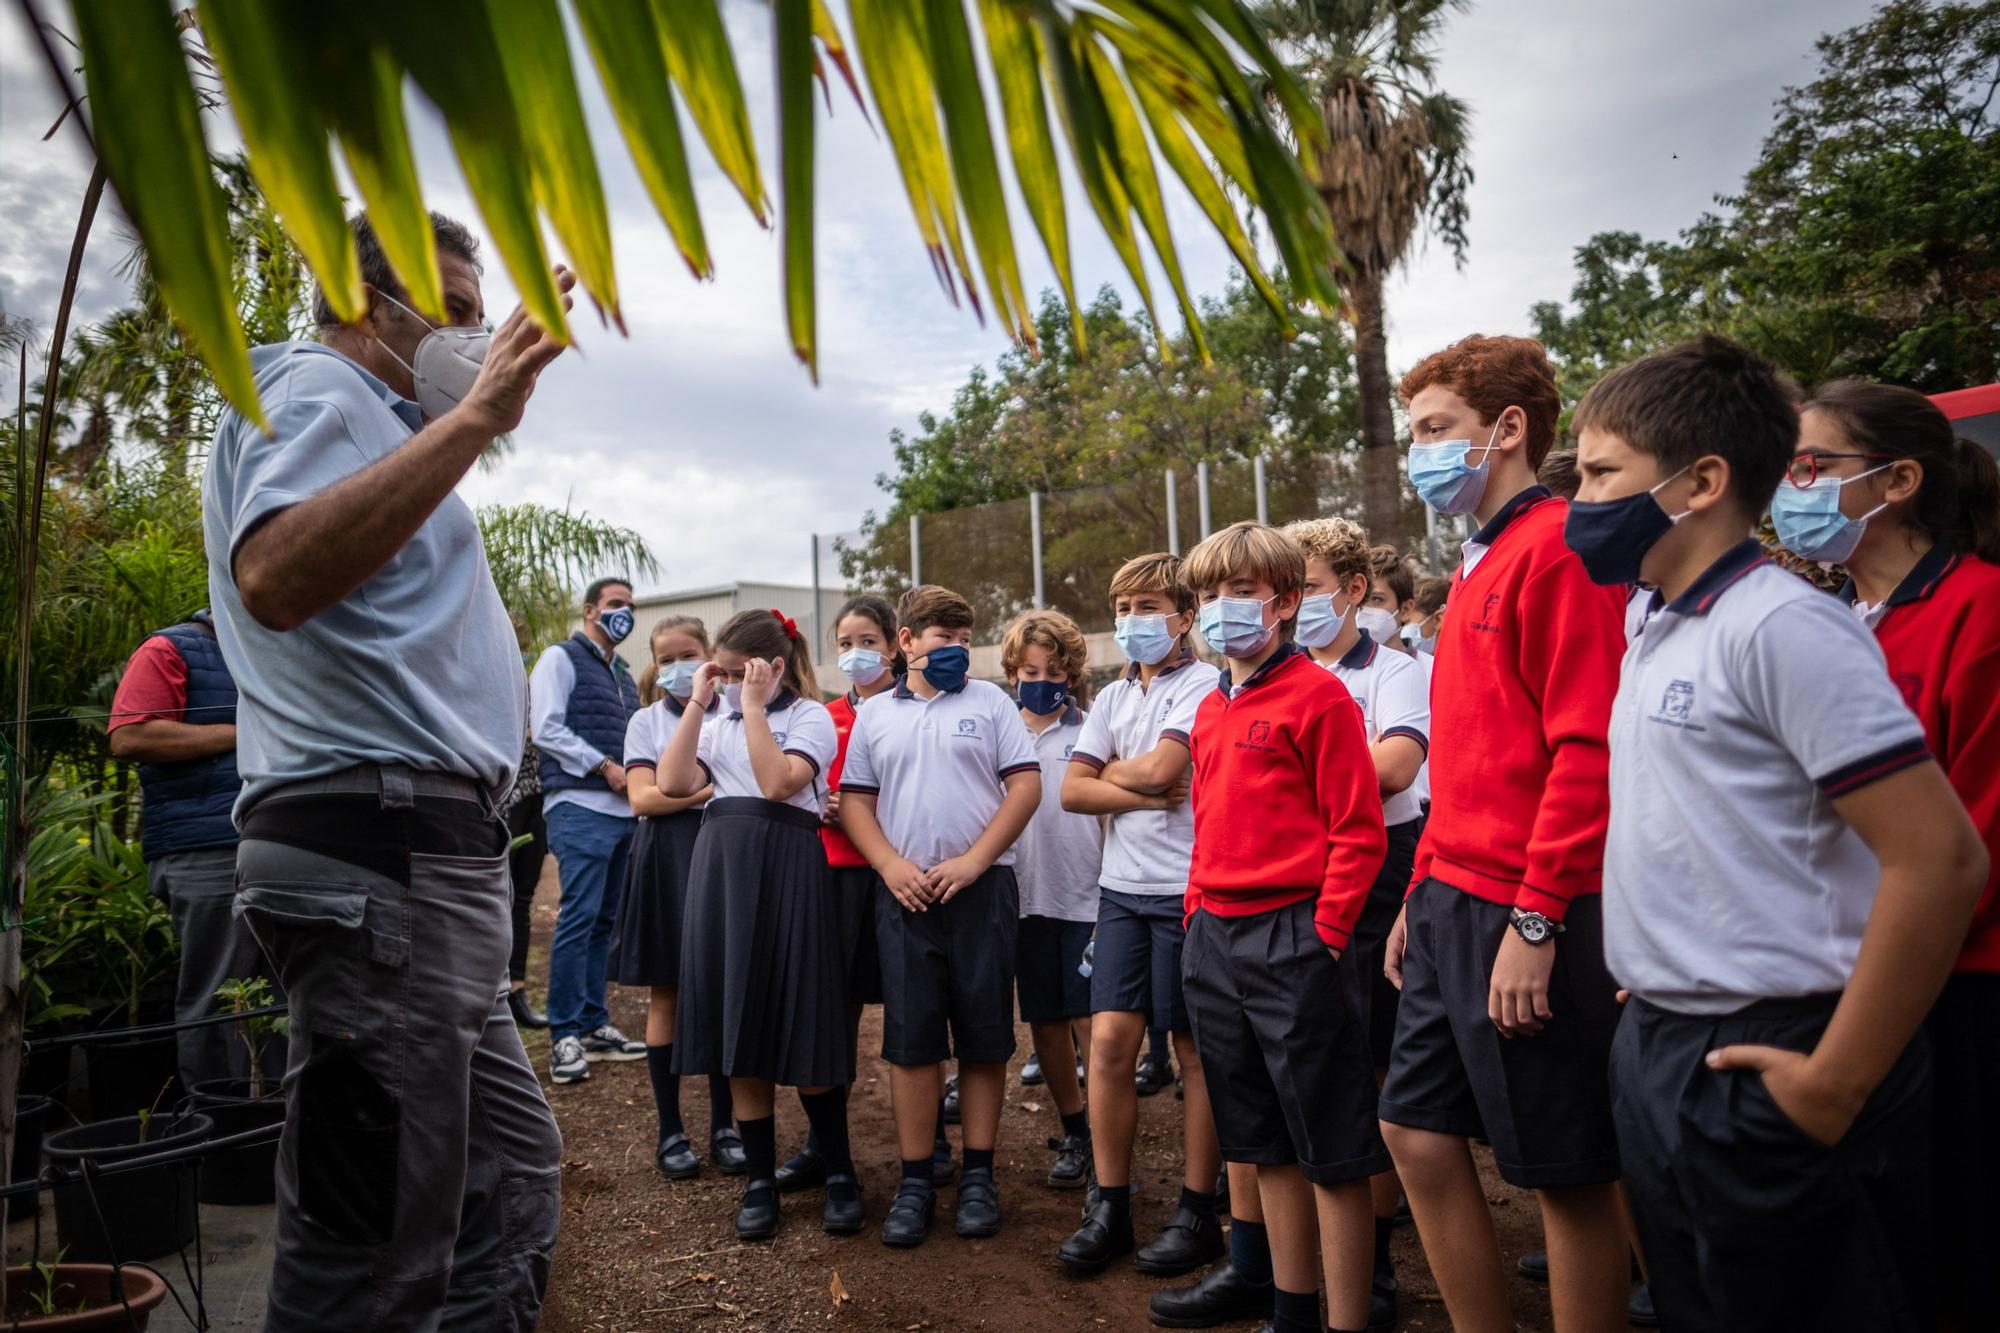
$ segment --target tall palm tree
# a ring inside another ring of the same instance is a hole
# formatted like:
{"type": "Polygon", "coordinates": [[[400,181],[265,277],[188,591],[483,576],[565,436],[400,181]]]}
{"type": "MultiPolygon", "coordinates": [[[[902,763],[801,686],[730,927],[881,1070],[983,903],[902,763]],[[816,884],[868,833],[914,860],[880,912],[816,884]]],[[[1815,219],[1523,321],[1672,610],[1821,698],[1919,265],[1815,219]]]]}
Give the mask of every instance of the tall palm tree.
{"type": "Polygon", "coordinates": [[[1464,263],[1469,184],[1469,107],[1436,87],[1436,46],[1448,15],[1469,7],[1470,0],[1275,0],[1260,7],[1260,16],[1283,56],[1317,103],[1325,134],[1307,165],[1352,272],[1346,289],[1352,312],[1361,422],[1363,507],[1369,533],[1378,539],[1407,545],[1387,353],[1383,284],[1425,226],[1464,263]]]}

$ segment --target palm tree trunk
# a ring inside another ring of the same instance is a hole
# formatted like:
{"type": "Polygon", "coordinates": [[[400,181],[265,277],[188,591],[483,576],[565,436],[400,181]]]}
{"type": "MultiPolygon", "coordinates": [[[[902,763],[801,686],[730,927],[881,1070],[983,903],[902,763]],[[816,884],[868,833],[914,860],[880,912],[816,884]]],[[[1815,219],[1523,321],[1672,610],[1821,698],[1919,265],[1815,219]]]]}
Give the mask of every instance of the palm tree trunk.
{"type": "Polygon", "coordinates": [[[1362,457],[1361,473],[1364,525],[1372,542],[1393,544],[1400,550],[1406,546],[1401,499],[1401,471],[1395,436],[1392,391],[1387,365],[1386,335],[1381,275],[1370,273],[1360,276],[1350,289],[1355,311],[1355,350],[1361,429],[1362,457]]]}

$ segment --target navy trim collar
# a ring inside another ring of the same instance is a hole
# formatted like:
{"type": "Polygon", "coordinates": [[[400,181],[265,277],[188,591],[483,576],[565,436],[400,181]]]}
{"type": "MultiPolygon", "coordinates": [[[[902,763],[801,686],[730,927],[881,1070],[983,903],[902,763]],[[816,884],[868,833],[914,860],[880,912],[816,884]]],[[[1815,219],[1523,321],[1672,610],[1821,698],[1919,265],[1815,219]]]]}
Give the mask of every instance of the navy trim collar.
{"type": "MultiPolygon", "coordinates": [[[[897,677],[893,692],[895,698],[902,700],[922,698],[910,688],[909,679],[911,673],[907,672],[897,677]]],[[[969,675],[953,690],[940,690],[939,693],[957,694],[963,691],[970,679],[969,675]]]]}
{"type": "Polygon", "coordinates": [[[1335,663],[1339,667],[1349,669],[1361,669],[1371,665],[1381,645],[1376,644],[1367,630],[1363,629],[1358,631],[1360,636],[1357,642],[1335,663]]]}
{"type": "MultiPolygon", "coordinates": [[[[678,717],[684,714],[691,701],[663,691],[661,698],[671,713],[678,717]]],[[[704,712],[711,715],[717,712],[722,707],[720,694],[712,697],[710,703],[704,712]]]]}
{"type": "Polygon", "coordinates": [[[1767,562],[1759,542],[1753,538],[1746,538],[1728,550],[1699,575],[1680,596],[1667,603],[1664,609],[1679,615],[1702,615],[1709,611],[1721,594],[1756,567],[1767,562]]]}
{"type": "Polygon", "coordinates": [[[1219,687],[1225,698],[1232,698],[1262,683],[1283,665],[1294,658],[1305,656],[1305,650],[1295,642],[1286,642],[1239,686],[1232,685],[1231,673],[1227,663],[1220,668],[1220,682],[1219,687]]]}
{"type": "MultiPolygon", "coordinates": [[[[1169,675],[1195,662],[1197,658],[1191,644],[1183,636],[1177,654],[1159,665],[1155,675],[1156,680],[1169,675]]],[[[1126,680],[1138,680],[1141,669],[1140,663],[1128,661],[1122,676],[1126,680]]]]}
{"type": "MultiPolygon", "coordinates": [[[[1928,598],[1956,567],[1962,558],[1947,542],[1940,540],[1921,556],[1887,598],[1885,606],[1899,606],[1928,598]]],[[[1850,605],[1858,599],[1858,590],[1850,577],[1837,594],[1850,605]]]]}
{"type": "Polygon", "coordinates": [[[1510,523],[1528,508],[1535,504],[1553,497],[1553,492],[1546,486],[1534,484],[1525,488],[1514,496],[1467,540],[1484,547],[1491,547],[1510,523]]]}
{"type": "MultiPolygon", "coordinates": [[[[780,713],[788,709],[801,697],[788,687],[784,687],[765,704],[766,714],[780,713]]],[[[745,714],[739,711],[732,711],[730,715],[732,720],[741,720],[745,714]]]]}

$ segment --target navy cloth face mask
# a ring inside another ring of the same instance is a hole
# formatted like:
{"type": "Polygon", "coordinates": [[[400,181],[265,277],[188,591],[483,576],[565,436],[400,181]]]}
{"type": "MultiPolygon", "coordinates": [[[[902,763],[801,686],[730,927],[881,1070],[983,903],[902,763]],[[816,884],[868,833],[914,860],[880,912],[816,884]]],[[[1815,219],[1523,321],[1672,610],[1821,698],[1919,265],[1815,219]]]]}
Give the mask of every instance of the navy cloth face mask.
{"type": "Polygon", "coordinates": [[[1669,516],[1656,500],[1656,492],[1689,470],[1685,467],[1648,490],[1603,502],[1570,501],[1564,532],[1565,543],[1578,556],[1592,582],[1608,586],[1637,583],[1645,554],[1689,511],[1669,516]]]}
{"type": "Polygon", "coordinates": [[[939,691],[955,691],[964,685],[969,667],[969,650],[965,645],[951,644],[930,650],[921,671],[926,681],[939,691]]]}
{"type": "Polygon", "coordinates": [[[1017,695],[1020,706],[1039,716],[1046,716],[1062,709],[1069,699],[1069,690],[1066,682],[1042,680],[1038,681],[1024,681],[1019,684],[1017,695]]]}
{"type": "Polygon", "coordinates": [[[629,608],[620,607],[607,610],[601,613],[598,623],[599,627],[614,644],[621,643],[631,634],[635,624],[634,612],[629,608]]]}

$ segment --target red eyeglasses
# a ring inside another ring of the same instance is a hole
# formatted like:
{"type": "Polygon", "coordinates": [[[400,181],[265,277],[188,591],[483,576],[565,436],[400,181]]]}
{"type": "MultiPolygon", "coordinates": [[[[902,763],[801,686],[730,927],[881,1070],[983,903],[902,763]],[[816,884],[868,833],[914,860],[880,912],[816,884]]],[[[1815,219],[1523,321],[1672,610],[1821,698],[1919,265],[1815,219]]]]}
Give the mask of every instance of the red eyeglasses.
{"type": "Polygon", "coordinates": [[[1787,472],[1787,480],[1794,486],[1802,489],[1810,486],[1819,478],[1822,462],[1829,460],[1857,459],[1872,461],[1894,461],[1895,456],[1868,453],[1808,450],[1797,453],[1792,459],[1787,472]]]}

